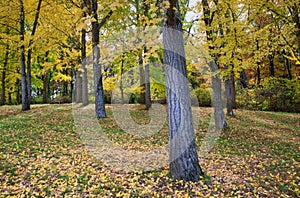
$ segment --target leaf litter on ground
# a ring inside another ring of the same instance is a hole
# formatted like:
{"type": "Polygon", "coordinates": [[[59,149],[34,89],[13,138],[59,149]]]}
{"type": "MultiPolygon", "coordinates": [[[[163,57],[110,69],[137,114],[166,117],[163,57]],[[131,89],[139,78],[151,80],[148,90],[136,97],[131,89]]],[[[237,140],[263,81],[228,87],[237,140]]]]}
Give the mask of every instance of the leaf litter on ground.
{"type": "MultiPolygon", "coordinates": [[[[76,129],[72,112],[72,105],[33,105],[32,110],[25,112],[20,112],[20,106],[5,106],[0,108],[0,194],[4,197],[45,197],[49,196],[98,197],[214,197],[300,197],[300,175],[299,149],[300,145],[300,115],[298,114],[236,110],[234,117],[227,117],[229,128],[222,131],[213,149],[204,157],[200,158],[200,164],[205,174],[198,183],[175,181],[169,174],[168,165],[146,171],[136,171],[128,172],[115,169],[106,164],[89,153],[76,129]]],[[[142,152],[159,148],[166,145],[168,140],[167,124],[164,125],[160,131],[147,138],[124,132],[115,122],[110,106],[107,106],[108,118],[98,120],[110,141],[126,150],[133,150],[142,152]]],[[[199,108],[200,114],[199,126],[196,131],[196,143],[199,148],[205,135],[212,112],[212,108],[199,108]]],[[[138,105],[131,105],[130,114],[134,121],[144,124],[150,123],[149,114],[138,105]]]]}

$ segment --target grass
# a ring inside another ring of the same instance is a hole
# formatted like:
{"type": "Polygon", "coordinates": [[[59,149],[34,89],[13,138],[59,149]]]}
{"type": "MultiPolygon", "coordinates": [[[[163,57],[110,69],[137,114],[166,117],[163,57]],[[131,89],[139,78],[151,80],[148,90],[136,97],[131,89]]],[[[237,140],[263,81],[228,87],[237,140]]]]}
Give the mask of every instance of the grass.
{"type": "MultiPolygon", "coordinates": [[[[147,166],[147,156],[130,156],[137,151],[145,155],[154,150],[164,147],[168,140],[167,126],[165,122],[159,129],[148,127],[136,131],[134,127],[125,129],[116,122],[111,106],[107,106],[108,118],[100,119],[99,123],[104,130],[104,133],[89,122],[83,122],[83,129],[96,130],[87,137],[76,126],[78,118],[72,114],[72,105],[33,105],[32,110],[25,112],[20,112],[21,106],[0,106],[0,195],[4,197],[52,197],[70,196],[77,197],[208,197],[300,197],[299,161],[300,137],[300,115],[298,114],[236,110],[234,117],[227,117],[229,128],[222,132],[212,150],[206,155],[200,157],[200,164],[206,175],[197,183],[174,181],[169,174],[168,165],[158,158],[152,158],[149,165],[157,168],[147,170],[127,171],[122,170],[128,160],[134,158],[136,165],[143,163],[147,166]],[[99,141],[106,149],[106,154],[112,158],[123,152],[129,155],[117,163],[119,169],[95,154],[101,149],[100,145],[85,141],[104,137],[104,141],[99,141]]],[[[207,131],[212,110],[208,108],[194,108],[200,112],[199,126],[196,131],[196,142],[199,149],[207,131]]],[[[139,106],[132,105],[128,107],[130,116],[134,122],[142,124],[150,123],[150,114],[139,106]]],[[[165,108],[164,106],[156,115],[159,119],[164,121],[165,117],[160,117],[165,108]]],[[[131,122],[125,115],[123,122],[129,126],[131,122]]],[[[93,109],[86,109],[89,115],[93,115],[93,109]]]]}

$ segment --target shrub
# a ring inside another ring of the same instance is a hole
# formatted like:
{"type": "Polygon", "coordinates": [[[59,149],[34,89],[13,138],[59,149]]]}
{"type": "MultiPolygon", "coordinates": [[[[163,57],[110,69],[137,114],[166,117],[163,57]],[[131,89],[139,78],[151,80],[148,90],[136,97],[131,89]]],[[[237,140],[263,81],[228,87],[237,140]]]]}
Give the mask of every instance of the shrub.
{"type": "Polygon", "coordinates": [[[291,112],[300,112],[300,76],[292,80],[287,79],[283,78],[278,78],[270,77],[272,78],[267,78],[263,80],[260,86],[252,87],[254,88],[241,90],[237,94],[237,103],[238,107],[243,108],[254,110],[282,111],[291,112]]]}
{"type": "Polygon", "coordinates": [[[207,85],[203,83],[203,84],[199,85],[201,86],[195,89],[195,93],[197,97],[199,104],[199,106],[202,106],[206,107],[211,106],[211,92],[210,90],[207,86],[207,85]]]}

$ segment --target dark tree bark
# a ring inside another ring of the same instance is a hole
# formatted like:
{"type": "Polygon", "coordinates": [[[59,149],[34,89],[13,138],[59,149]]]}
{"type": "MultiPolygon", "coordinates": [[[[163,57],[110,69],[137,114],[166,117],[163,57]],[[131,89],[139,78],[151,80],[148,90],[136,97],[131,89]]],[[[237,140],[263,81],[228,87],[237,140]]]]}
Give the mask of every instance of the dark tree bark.
{"type": "Polygon", "coordinates": [[[20,67],[21,77],[22,95],[22,111],[30,110],[30,101],[27,99],[29,98],[28,95],[27,84],[26,75],[25,52],[25,47],[23,43],[24,42],[25,26],[25,18],[24,5],[22,0],[20,0],[20,41],[21,44],[20,49],[20,67]]]}
{"type": "Polygon", "coordinates": [[[299,62],[300,60],[300,12],[299,3],[297,6],[297,3],[293,3],[295,4],[290,8],[289,6],[289,10],[291,15],[293,19],[293,21],[295,25],[295,31],[297,46],[297,53],[298,51],[297,56],[299,62]]]}
{"type": "MultiPolygon", "coordinates": [[[[257,69],[256,73],[257,81],[257,85],[260,85],[261,80],[260,65],[260,61],[259,61],[255,64],[257,64],[257,68],[256,71],[257,69]]],[[[260,50],[259,45],[259,43],[257,39],[256,42],[256,50],[259,51],[260,50]]]]}
{"type": "Polygon", "coordinates": [[[270,76],[274,77],[275,75],[274,60],[274,54],[273,53],[268,55],[269,64],[270,76]]]}
{"type": "Polygon", "coordinates": [[[244,88],[248,88],[248,85],[246,73],[244,69],[243,69],[240,75],[240,81],[243,87],[244,88]]]}
{"type": "Polygon", "coordinates": [[[44,104],[48,103],[48,94],[49,90],[48,92],[49,82],[49,75],[47,70],[43,76],[43,89],[42,91],[43,95],[42,93],[43,97],[43,102],[44,104]]]}
{"type": "Polygon", "coordinates": [[[150,84],[150,70],[149,63],[145,65],[145,101],[146,109],[150,109],[152,105],[151,102],[151,91],[150,87],[151,89],[150,84]]]}
{"type": "Polygon", "coordinates": [[[2,75],[2,83],[1,98],[0,105],[5,105],[6,101],[6,92],[5,88],[6,84],[5,78],[6,80],[6,68],[8,63],[9,55],[9,44],[7,44],[6,47],[4,62],[3,66],[2,75]]]}
{"type": "MultiPolygon", "coordinates": [[[[42,88],[43,102],[44,104],[48,103],[48,99],[49,87],[49,74],[48,70],[44,73],[43,78],[43,90],[42,88]]],[[[48,62],[48,58],[49,52],[48,50],[45,54],[45,61],[48,62]]]]}
{"type": "Polygon", "coordinates": [[[88,105],[88,79],[87,74],[86,61],[86,30],[84,29],[82,29],[82,35],[81,39],[82,45],[81,51],[82,63],[82,105],[84,106],[88,105]]]}
{"type": "Polygon", "coordinates": [[[124,104],[124,94],[123,79],[123,74],[124,60],[124,56],[122,56],[122,59],[120,71],[120,85],[121,99],[121,104],[124,104]]]}
{"type": "Polygon", "coordinates": [[[257,75],[257,85],[260,85],[261,79],[260,67],[260,63],[258,63],[257,66],[256,77],[257,75]]]}
{"type": "Polygon", "coordinates": [[[236,100],[236,96],[235,81],[234,74],[231,74],[230,77],[230,89],[231,97],[230,95],[232,103],[232,108],[235,109],[237,108],[236,100]]]}
{"type": "MultiPolygon", "coordinates": [[[[150,68],[148,63],[144,63],[144,59],[142,58],[140,62],[140,70],[139,68],[140,74],[140,85],[141,89],[140,98],[139,100],[140,104],[145,104],[145,108],[148,109],[152,108],[151,107],[151,99],[150,82],[150,68]]],[[[144,53],[147,52],[145,51],[146,47],[144,47],[144,53]]]]}
{"type": "Polygon", "coordinates": [[[12,102],[12,93],[10,91],[8,94],[8,104],[10,104],[11,106],[12,102]]]}
{"type": "MultiPolygon", "coordinates": [[[[225,81],[225,89],[226,103],[227,115],[232,116],[234,115],[233,111],[234,105],[235,96],[234,76],[233,74],[230,74],[225,81]]],[[[229,69],[227,65],[225,65],[225,69],[227,70],[229,69]]]]}
{"type": "MultiPolygon", "coordinates": [[[[139,67],[140,88],[141,90],[139,98],[139,103],[144,105],[145,103],[145,72],[143,62],[144,62],[143,51],[141,48],[138,55],[139,67]]],[[[137,32],[137,38],[140,42],[141,41],[140,34],[141,33],[140,28],[139,30],[141,24],[140,23],[140,4],[141,2],[137,0],[136,2],[135,0],[136,16],[136,23],[138,27],[137,32]]]]}
{"type": "MultiPolygon", "coordinates": [[[[16,92],[15,90],[16,96],[16,103],[19,104],[21,103],[21,99],[22,97],[20,92],[21,90],[19,89],[22,89],[21,81],[18,79],[16,81],[16,92]]],[[[12,104],[11,102],[10,104],[12,104]]]]}
{"type": "Polygon", "coordinates": [[[139,56],[139,69],[140,85],[141,90],[140,94],[139,103],[141,104],[145,104],[145,72],[143,62],[143,53],[141,52],[139,56]]]}
{"type": "Polygon", "coordinates": [[[229,78],[225,80],[225,89],[226,103],[227,115],[231,116],[235,115],[233,113],[233,103],[231,95],[232,95],[232,91],[231,87],[232,81],[231,77],[227,77],[229,78]]]}
{"type": "Polygon", "coordinates": [[[186,65],[182,29],[182,24],[180,20],[180,14],[178,0],[169,0],[170,7],[166,9],[166,19],[163,23],[163,33],[164,53],[166,77],[167,93],[169,133],[170,157],[170,170],[175,179],[189,181],[199,181],[199,176],[203,174],[199,164],[198,156],[194,139],[194,132],[191,108],[191,104],[188,85],[186,65]]]}
{"type": "MultiPolygon", "coordinates": [[[[32,49],[33,39],[31,38],[29,42],[29,44],[27,54],[27,82],[28,100],[28,101],[30,105],[32,89],[31,74],[31,59],[32,49]]],[[[35,19],[33,24],[33,28],[31,34],[31,36],[32,38],[35,34],[38,23],[38,20],[41,7],[42,0],[39,0],[38,2],[37,11],[36,9],[35,19]]]]}
{"type": "Polygon", "coordinates": [[[83,88],[82,83],[82,72],[78,70],[76,73],[76,86],[75,84],[76,92],[76,97],[75,99],[76,103],[81,103],[82,101],[82,86],[83,88]]]}
{"type": "MultiPolygon", "coordinates": [[[[67,81],[63,81],[62,85],[63,83],[63,96],[68,96],[69,92],[68,85],[69,87],[69,85],[67,81]]],[[[69,75],[69,73],[67,69],[66,70],[65,69],[63,73],[67,76],[69,75]]],[[[71,96],[72,98],[72,95],[71,96]]]]}
{"type": "MultiPolygon", "coordinates": [[[[292,80],[291,66],[290,61],[288,58],[284,57],[284,66],[287,73],[288,79],[292,80]]],[[[285,49],[283,52],[284,55],[286,55],[285,49]]]]}
{"type": "Polygon", "coordinates": [[[99,64],[100,54],[100,49],[98,45],[99,43],[99,30],[101,26],[99,25],[102,25],[98,23],[98,18],[97,9],[98,5],[97,4],[97,0],[92,0],[92,12],[94,20],[92,23],[92,33],[93,53],[93,62],[94,78],[94,82],[95,102],[95,107],[96,117],[99,118],[105,118],[106,116],[105,106],[104,99],[104,94],[102,76],[102,70],[100,62],[99,64]]]}
{"type": "MultiPolygon", "coordinates": [[[[75,85],[74,86],[74,81],[72,80],[70,80],[68,84],[69,84],[70,88],[69,94],[70,100],[70,102],[72,102],[72,98],[74,93],[73,93],[75,85]]],[[[74,79],[75,74],[73,73],[75,73],[74,68],[75,67],[71,68],[70,75],[71,75],[71,79],[74,79]]]]}
{"type": "MultiPolygon", "coordinates": [[[[145,107],[147,110],[151,108],[151,99],[150,80],[150,70],[149,63],[146,63],[143,54],[145,55],[147,52],[147,47],[145,43],[143,46],[143,49],[141,53],[139,58],[140,72],[140,85],[141,89],[140,98],[140,104],[145,104],[145,107]]],[[[142,20],[141,18],[143,25],[143,29],[144,31],[146,27],[145,20],[144,18],[148,18],[149,6],[145,0],[142,1],[143,17],[144,17],[142,20]]],[[[137,20],[138,22],[140,20],[140,16],[139,12],[138,12],[136,21],[137,20]]],[[[137,6],[139,10],[139,3],[141,3],[137,1],[136,4],[137,2],[136,8],[137,6]]]]}
{"type": "MultiPolygon", "coordinates": [[[[151,95],[150,78],[150,65],[149,61],[148,63],[144,63],[145,79],[145,103],[146,109],[150,109],[152,105],[151,102],[151,95]]],[[[147,0],[143,0],[144,13],[144,17],[147,17],[148,15],[149,10],[149,6],[146,1],[147,0]]],[[[147,47],[145,44],[144,49],[144,54],[148,53],[147,52],[147,47]]],[[[145,30],[146,26],[144,23],[144,28],[145,30]]]]}

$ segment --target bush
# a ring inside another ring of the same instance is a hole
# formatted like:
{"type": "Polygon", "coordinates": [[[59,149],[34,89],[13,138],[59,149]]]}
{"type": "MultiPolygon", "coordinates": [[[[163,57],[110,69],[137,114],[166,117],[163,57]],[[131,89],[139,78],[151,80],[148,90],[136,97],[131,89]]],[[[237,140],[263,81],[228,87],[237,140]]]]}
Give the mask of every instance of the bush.
{"type": "Polygon", "coordinates": [[[200,87],[199,87],[195,89],[195,93],[197,97],[199,103],[199,107],[200,106],[206,107],[211,106],[211,94],[210,90],[207,86],[206,84],[201,84],[200,87]]]}
{"type": "Polygon", "coordinates": [[[257,86],[251,89],[247,89],[241,90],[237,94],[237,103],[238,107],[243,108],[254,110],[280,111],[293,112],[300,112],[300,76],[292,80],[287,79],[283,78],[277,78],[271,77],[273,78],[267,78],[263,80],[260,86],[257,86]]]}
{"type": "Polygon", "coordinates": [[[31,104],[43,104],[43,97],[41,96],[35,96],[37,97],[32,97],[31,100],[31,104]]]}
{"type": "Polygon", "coordinates": [[[69,96],[57,96],[57,97],[51,100],[50,103],[53,104],[58,104],[67,103],[71,103],[72,101],[71,97],[69,96]]]}

